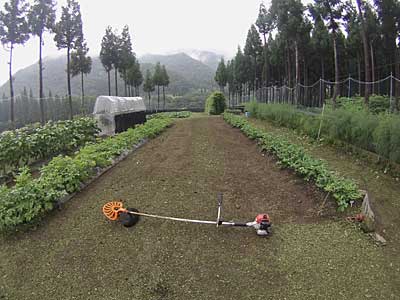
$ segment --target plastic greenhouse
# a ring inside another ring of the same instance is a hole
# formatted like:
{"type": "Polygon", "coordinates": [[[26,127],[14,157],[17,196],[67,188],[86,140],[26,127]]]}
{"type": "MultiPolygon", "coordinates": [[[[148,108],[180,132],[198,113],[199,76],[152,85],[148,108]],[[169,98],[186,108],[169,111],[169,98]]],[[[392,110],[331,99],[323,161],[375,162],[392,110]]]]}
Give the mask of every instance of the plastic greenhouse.
{"type": "Polygon", "coordinates": [[[143,99],[140,97],[127,97],[105,96],[99,96],[96,100],[93,113],[96,120],[101,131],[100,135],[112,135],[124,131],[137,124],[143,124],[146,120],[146,108],[143,99]]]}

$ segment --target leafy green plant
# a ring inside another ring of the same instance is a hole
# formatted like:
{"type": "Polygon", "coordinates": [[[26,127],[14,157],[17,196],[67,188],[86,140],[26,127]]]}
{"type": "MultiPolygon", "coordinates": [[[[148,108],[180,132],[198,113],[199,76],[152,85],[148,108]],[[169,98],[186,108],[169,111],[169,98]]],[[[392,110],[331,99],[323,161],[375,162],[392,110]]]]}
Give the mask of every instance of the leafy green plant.
{"type": "Polygon", "coordinates": [[[156,118],[165,118],[163,117],[170,118],[187,118],[191,117],[192,113],[189,111],[180,111],[176,112],[166,112],[149,115],[147,116],[147,120],[150,120],[156,118]]]}
{"type": "Polygon", "coordinates": [[[16,171],[19,167],[32,163],[40,159],[45,159],[64,152],[69,152],[83,145],[88,142],[94,141],[98,130],[96,125],[96,121],[91,118],[79,118],[72,120],[53,122],[49,122],[43,126],[36,124],[12,131],[3,132],[0,136],[0,170],[2,170],[3,175],[8,172],[16,171]]]}
{"type": "Polygon", "coordinates": [[[276,136],[265,132],[249,123],[245,118],[224,112],[224,119],[234,127],[240,128],[249,138],[257,140],[263,150],[267,151],[273,154],[278,158],[279,164],[292,169],[307,181],[313,180],[317,186],[327,192],[330,192],[336,201],[338,206],[338,210],[343,211],[348,205],[351,200],[360,200],[361,194],[356,185],[352,180],[346,179],[341,177],[328,169],[326,163],[321,160],[312,157],[305,153],[304,149],[298,145],[292,144],[280,136],[276,136]]]}
{"type": "Polygon", "coordinates": [[[66,156],[58,156],[53,158],[49,164],[41,168],[41,174],[39,178],[33,179],[27,167],[22,168],[19,174],[16,178],[16,184],[12,189],[5,186],[0,186],[0,230],[10,230],[22,224],[26,224],[31,222],[43,215],[46,211],[51,210],[56,202],[64,195],[78,191],[83,183],[89,179],[95,172],[96,169],[105,167],[111,164],[113,159],[131,148],[142,140],[148,138],[154,137],[161,132],[173,122],[168,117],[150,120],[144,124],[128,130],[113,137],[111,137],[88,144],[77,151],[74,157],[66,156]]]}

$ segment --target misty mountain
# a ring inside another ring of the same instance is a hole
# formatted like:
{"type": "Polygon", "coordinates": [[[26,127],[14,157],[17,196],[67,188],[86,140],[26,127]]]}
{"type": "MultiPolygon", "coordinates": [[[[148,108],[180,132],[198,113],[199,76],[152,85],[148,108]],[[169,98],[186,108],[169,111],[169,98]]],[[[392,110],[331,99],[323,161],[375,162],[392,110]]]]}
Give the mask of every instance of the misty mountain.
{"type": "MultiPolygon", "coordinates": [[[[180,53],[172,55],[153,55],[149,54],[139,58],[144,77],[146,69],[154,70],[154,66],[158,61],[166,66],[167,71],[170,77],[170,85],[167,91],[172,94],[179,95],[195,92],[201,89],[211,89],[215,87],[214,77],[215,71],[210,67],[184,53],[180,53]]],[[[53,95],[67,95],[66,66],[66,56],[61,56],[56,58],[44,58],[44,88],[46,97],[50,90],[53,95]]],[[[107,74],[104,69],[98,57],[92,57],[93,60],[92,71],[85,79],[85,94],[94,96],[108,94],[107,74]]],[[[16,95],[21,94],[25,86],[28,91],[31,89],[36,98],[38,94],[39,77],[38,72],[38,64],[36,63],[26,68],[14,73],[14,89],[16,95]]],[[[80,95],[80,77],[78,76],[71,80],[73,95],[80,95]]],[[[7,81],[0,89],[0,97],[4,93],[9,96],[9,84],[7,81]]],[[[124,88],[123,81],[118,75],[118,87],[119,95],[124,95],[124,88]]],[[[115,90],[114,69],[111,74],[111,87],[113,95],[115,90]]]]}
{"type": "Polygon", "coordinates": [[[219,63],[223,55],[218,54],[213,52],[200,50],[190,49],[192,50],[185,50],[184,52],[194,59],[199,61],[213,69],[215,71],[216,71],[219,63]]]}

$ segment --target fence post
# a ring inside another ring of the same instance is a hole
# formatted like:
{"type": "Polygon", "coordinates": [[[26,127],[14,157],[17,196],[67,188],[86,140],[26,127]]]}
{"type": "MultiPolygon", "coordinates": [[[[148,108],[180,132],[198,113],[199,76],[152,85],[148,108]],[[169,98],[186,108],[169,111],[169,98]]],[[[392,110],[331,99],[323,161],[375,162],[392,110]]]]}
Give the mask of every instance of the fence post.
{"type": "Polygon", "coordinates": [[[349,81],[348,88],[348,98],[351,98],[351,77],[349,73],[349,76],[348,81],[349,81]]]}
{"type": "Polygon", "coordinates": [[[319,86],[319,103],[321,106],[322,102],[322,78],[320,78],[319,83],[320,83],[319,86]]]}
{"type": "Polygon", "coordinates": [[[391,72],[390,79],[390,111],[393,113],[395,109],[394,105],[393,96],[393,76],[391,72]]]}

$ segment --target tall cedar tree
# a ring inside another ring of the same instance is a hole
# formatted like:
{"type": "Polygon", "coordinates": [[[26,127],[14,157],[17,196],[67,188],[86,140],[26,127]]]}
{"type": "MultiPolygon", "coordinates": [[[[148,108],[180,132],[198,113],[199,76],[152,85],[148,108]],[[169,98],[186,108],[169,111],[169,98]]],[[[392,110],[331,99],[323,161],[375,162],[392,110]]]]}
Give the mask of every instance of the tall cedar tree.
{"type": "Polygon", "coordinates": [[[43,34],[47,31],[53,31],[55,25],[56,13],[56,4],[54,0],[35,0],[34,4],[31,8],[28,15],[29,24],[30,30],[32,34],[38,36],[39,40],[39,99],[41,119],[41,123],[44,124],[45,122],[44,101],[43,76],[42,49],[44,43],[43,38],[43,34]]]}
{"type": "Polygon", "coordinates": [[[163,83],[162,72],[162,70],[160,62],[157,62],[153,76],[153,82],[157,87],[158,100],[157,105],[157,110],[159,110],[160,98],[160,87],[163,83]]]}
{"type": "Polygon", "coordinates": [[[255,92],[256,87],[257,89],[257,81],[258,77],[257,72],[257,62],[262,55],[263,48],[262,46],[262,42],[260,38],[259,34],[254,24],[253,24],[249,30],[247,36],[246,42],[244,50],[244,54],[250,58],[252,59],[253,76],[250,77],[250,81],[249,82],[251,86],[252,84],[253,90],[253,95],[255,92]]]}
{"type": "Polygon", "coordinates": [[[139,61],[135,59],[135,61],[131,63],[129,69],[128,68],[126,72],[127,74],[127,82],[128,82],[130,86],[134,87],[134,93],[130,93],[134,96],[139,96],[139,88],[140,86],[143,82],[143,77],[142,73],[140,69],[140,65],[139,61]]]}
{"type": "Polygon", "coordinates": [[[151,93],[155,91],[155,86],[152,77],[151,71],[148,69],[146,72],[146,74],[144,82],[143,90],[148,96],[148,110],[151,110],[151,93]]]}
{"type": "Polygon", "coordinates": [[[92,60],[90,56],[86,56],[89,50],[85,41],[79,40],[77,42],[76,50],[71,53],[71,73],[72,77],[79,75],[81,75],[81,108],[83,113],[84,107],[84,99],[85,95],[84,88],[84,75],[90,73],[92,68],[92,60]]]}
{"type": "Polygon", "coordinates": [[[103,36],[101,44],[100,59],[102,64],[104,68],[107,73],[108,79],[108,88],[109,96],[111,96],[111,78],[110,73],[113,67],[113,49],[115,41],[115,36],[113,33],[112,27],[108,26],[106,29],[105,35],[103,36]]]}
{"type": "MultiPolygon", "coordinates": [[[[303,12],[304,12],[305,8],[300,0],[273,0],[271,5],[270,14],[274,21],[274,22],[280,33],[286,40],[287,47],[286,47],[288,62],[288,73],[289,85],[290,85],[291,80],[290,49],[289,45],[293,42],[295,55],[295,83],[296,88],[300,82],[299,47],[301,36],[304,30],[307,30],[303,12]]],[[[296,93],[296,102],[298,97],[298,87],[296,93]]]]}
{"type": "MultiPolygon", "coordinates": [[[[359,17],[361,24],[361,33],[363,46],[364,56],[365,79],[366,82],[370,82],[371,80],[370,57],[369,54],[369,48],[367,34],[367,26],[365,18],[365,5],[364,1],[360,0],[356,0],[359,16],[359,17]]],[[[364,101],[367,108],[369,104],[369,98],[371,85],[367,84],[365,86],[365,90],[364,101]]]]}
{"type": "MultiPolygon", "coordinates": [[[[386,61],[385,65],[390,66],[390,71],[394,76],[399,77],[400,75],[400,64],[396,64],[397,59],[399,51],[397,47],[397,42],[399,35],[400,27],[399,22],[400,24],[400,11],[399,7],[400,5],[398,0],[375,0],[374,2],[377,10],[378,16],[380,22],[383,35],[383,45],[384,53],[386,61]]],[[[390,110],[395,111],[397,107],[396,101],[397,97],[393,97],[390,99],[394,100],[390,103],[390,110]]],[[[397,88],[397,93],[399,92],[400,88],[398,85],[397,88]]]]}
{"type": "Polygon", "coordinates": [[[331,45],[331,41],[328,30],[319,12],[315,10],[314,6],[310,5],[308,7],[310,14],[314,21],[314,26],[311,32],[311,46],[313,49],[318,61],[320,69],[320,78],[325,79],[326,75],[326,69],[329,62],[328,56],[330,53],[331,45]]]}
{"type": "Polygon", "coordinates": [[[327,22],[327,26],[331,33],[332,42],[333,42],[335,73],[335,82],[333,95],[332,100],[334,109],[336,106],[336,99],[339,94],[339,68],[338,47],[337,42],[338,36],[340,32],[340,26],[344,7],[341,0],[314,0],[316,9],[324,20],[327,22]]]}
{"type": "Polygon", "coordinates": [[[217,83],[219,86],[222,93],[224,93],[225,86],[227,85],[227,71],[226,66],[224,60],[224,58],[221,58],[221,60],[219,64],[218,65],[214,79],[217,83]]]}
{"type": "MultiPolygon", "coordinates": [[[[376,54],[375,46],[380,42],[382,34],[381,35],[381,30],[377,15],[372,6],[368,3],[364,3],[365,7],[365,15],[367,31],[367,34],[369,42],[369,47],[371,63],[371,79],[373,82],[376,81],[376,72],[375,68],[376,54]]],[[[372,88],[372,94],[375,94],[375,86],[373,83],[372,88]]]]}
{"type": "Polygon", "coordinates": [[[15,127],[14,101],[14,93],[12,71],[13,52],[15,45],[24,44],[29,38],[29,28],[26,13],[27,15],[28,5],[22,0],[11,0],[4,4],[4,11],[0,11],[0,41],[9,51],[9,74],[10,96],[10,116],[11,126],[15,127]]]}
{"type": "Polygon", "coordinates": [[[122,40],[120,36],[119,35],[117,30],[116,30],[112,33],[113,35],[113,43],[111,46],[111,51],[112,55],[111,55],[113,67],[114,69],[115,89],[115,95],[118,96],[118,72],[121,67],[121,46],[122,40]]]}
{"type": "Polygon", "coordinates": [[[68,92],[70,115],[70,119],[74,118],[73,117],[72,97],[71,88],[71,80],[70,59],[70,55],[72,50],[76,49],[78,40],[83,40],[82,21],[80,9],[80,5],[76,1],[72,0],[67,0],[67,6],[62,7],[62,13],[61,18],[57,24],[56,23],[55,32],[56,34],[54,39],[59,50],[60,49],[67,48],[67,78],[68,92]]]}
{"type": "Polygon", "coordinates": [[[129,97],[134,96],[135,96],[135,93],[133,91],[134,83],[134,79],[136,70],[135,69],[136,57],[133,55],[131,55],[126,63],[126,67],[125,65],[126,70],[127,71],[122,74],[123,79],[126,83],[127,87],[127,93],[129,97]]]}
{"type": "Polygon", "coordinates": [[[238,88],[239,98],[239,102],[242,102],[243,92],[243,86],[245,83],[247,79],[246,60],[244,55],[239,45],[237,52],[237,53],[234,59],[234,70],[236,83],[238,88]]]}
{"type": "Polygon", "coordinates": [[[165,91],[165,87],[168,87],[170,83],[169,75],[168,74],[165,65],[163,65],[161,69],[162,82],[163,96],[163,108],[165,111],[166,107],[165,91]]]}
{"type": "Polygon", "coordinates": [[[131,58],[134,55],[132,51],[132,45],[131,38],[129,33],[129,29],[128,25],[125,25],[123,29],[121,34],[118,54],[119,58],[119,70],[124,80],[125,96],[127,96],[127,80],[126,82],[127,75],[126,73],[130,66],[131,58]]]}
{"type": "Polygon", "coordinates": [[[272,30],[272,20],[270,15],[267,9],[264,4],[265,3],[261,3],[259,9],[259,13],[258,17],[256,21],[256,25],[261,35],[262,33],[264,43],[263,54],[263,63],[262,82],[264,86],[266,86],[268,78],[268,55],[267,40],[267,36],[272,30]]]}

